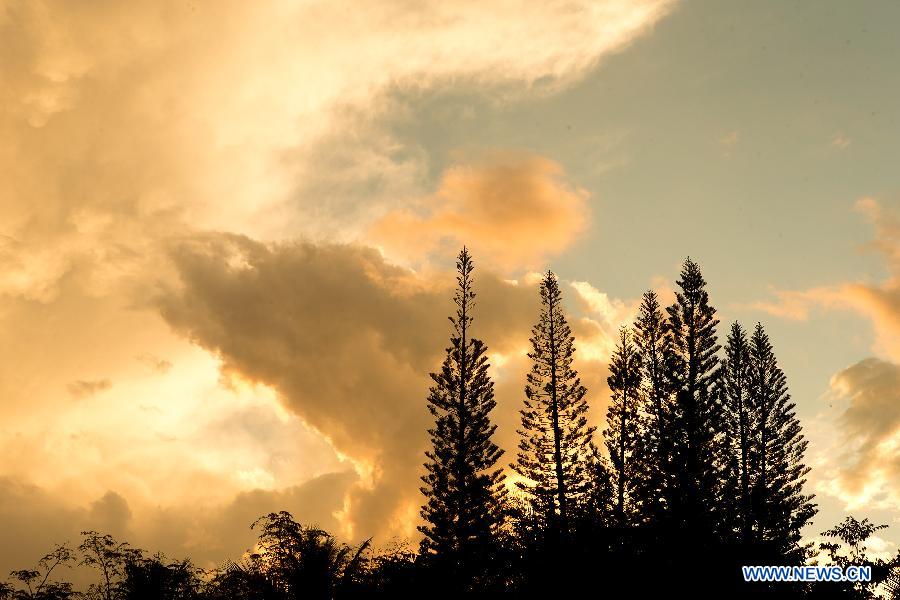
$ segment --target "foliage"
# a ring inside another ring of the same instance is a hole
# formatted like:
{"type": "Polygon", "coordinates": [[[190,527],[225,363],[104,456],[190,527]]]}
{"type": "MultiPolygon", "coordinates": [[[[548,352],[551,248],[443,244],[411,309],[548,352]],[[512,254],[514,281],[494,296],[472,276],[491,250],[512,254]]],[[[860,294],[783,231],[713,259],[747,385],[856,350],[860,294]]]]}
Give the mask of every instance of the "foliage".
{"type": "Polygon", "coordinates": [[[489,418],[496,405],[485,344],[471,334],[475,301],[472,258],[464,247],[458,258],[450,343],[425,403],[434,421],[423,475],[422,540],[417,552],[402,544],[375,552],[367,540],[353,547],[317,527],[304,525],[286,511],[266,514],[251,525],[259,537],[238,562],[229,561],[213,571],[201,571],[189,560],[171,560],[160,554],[150,555],[104,533],[85,530],[75,550],[65,543],[39,559],[34,568],[17,570],[0,587],[0,600],[276,600],[357,598],[380,594],[392,597],[515,593],[525,596],[573,596],[611,576],[629,583],[640,597],[663,597],[682,587],[693,597],[739,597],[752,594],[869,598],[878,592],[900,596],[900,556],[890,561],[868,557],[865,543],[884,526],[851,517],[822,535],[833,540],[819,544],[820,557],[840,566],[871,565],[875,581],[869,584],[757,585],[749,589],[739,577],[741,565],[803,564],[811,550],[801,542],[801,530],[817,511],[812,496],[802,493],[810,469],[803,464],[807,444],[772,344],[761,323],[750,336],[739,323],[732,324],[723,350],[717,342],[718,321],[697,263],[684,261],[673,304],[664,310],[654,292],[644,293],[633,325],[622,327],[608,366],[609,402],[603,436],[605,452],[594,443],[595,427],[589,423],[587,393],[575,368],[575,338],[565,314],[559,280],[549,271],[540,283],[541,308],[531,334],[517,457],[512,467],[522,478],[508,494],[497,462],[503,451],[492,441],[497,428],[489,418]],[[77,565],[93,571],[96,581],[81,592],[57,578],[63,569],[77,565]],[[687,567],[704,577],[683,578],[687,567]]]}
{"type": "Polygon", "coordinates": [[[450,317],[453,330],[441,371],[430,375],[434,383],[427,399],[428,410],[434,419],[434,427],[428,430],[431,439],[421,491],[426,498],[421,513],[425,523],[418,528],[424,535],[421,545],[422,554],[430,558],[434,568],[445,572],[448,585],[477,580],[496,553],[495,542],[501,523],[500,505],[504,491],[502,471],[495,466],[503,451],[491,440],[497,426],[491,423],[490,414],[496,405],[484,343],[470,335],[476,296],[473,287],[474,262],[464,247],[457,260],[457,287],[453,300],[456,306],[455,315],[450,317]]]}
{"type": "Polygon", "coordinates": [[[517,483],[519,489],[527,495],[535,515],[542,519],[548,531],[564,538],[570,531],[572,517],[590,497],[592,486],[591,457],[593,453],[593,434],[596,428],[588,424],[586,414],[588,407],[585,397],[586,390],[573,366],[575,348],[573,335],[563,310],[561,292],[555,274],[548,272],[540,285],[541,309],[538,321],[532,330],[530,359],[532,363],[525,389],[524,408],[521,412],[520,442],[517,460],[511,467],[525,479],[517,483]]]}

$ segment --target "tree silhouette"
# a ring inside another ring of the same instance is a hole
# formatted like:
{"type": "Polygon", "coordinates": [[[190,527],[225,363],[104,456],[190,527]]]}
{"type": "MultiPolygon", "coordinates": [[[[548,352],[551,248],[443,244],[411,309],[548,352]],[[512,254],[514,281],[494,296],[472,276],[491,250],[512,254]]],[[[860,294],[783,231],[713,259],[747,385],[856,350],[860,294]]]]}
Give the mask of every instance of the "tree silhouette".
{"type": "Polygon", "coordinates": [[[364,566],[364,553],[369,547],[369,540],[355,548],[340,543],[326,532],[315,527],[306,527],[295,521],[290,513],[282,511],[277,513],[271,513],[257,520],[251,527],[260,527],[258,551],[249,556],[257,568],[270,581],[275,589],[291,598],[306,597],[325,600],[330,600],[338,592],[352,587],[364,566]]]}
{"type": "Polygon", "coordinates": [[[426,472],[421,490],[426,500],[421,512],[426,523],[418,528],[424,535],[421,545],[421,552],[434,558],[437,565],[457,582],[471,577],[478,569],[489,562],[502,521],[500,505],[504,491],[502,470],[494,468],[503,451],[491,440],[496,428],[490,421],[490,413],[496,405],[484,342],[471,336],[475,295],[473,288],[473,260],[464,247],[457,259],[457,288],[453,299],[456,306],[455,315],[449,318],[453,331],[441,372],[431,374],[434,383],[427,400],[429,410],[436,422],[429,431],[432,447],[427,453],[426,472]]]}
{"type": "Polygon", "coordinates": [[[125,565],[125,575],[120,587],[122,600],[193,600],[199,597],[199,572],[189,560],[168,561],[160,552],[153,556],[128,560],[125,565]]]}
{"type": "Polygon", "coordinates": [[[675,470],[668,475],[675,487],[672,496],[674,525],[684,531],[686,542],[693,545],[709,544],[715,532],[721,489],[720,478],[724,456],[722,445],[723,420],[716,392],[719,374],[717,353],[720,348],[717,343],[715,309],[710,305],[705,281],[697,264],[688,258],[683,265],[674,304],[668,308],[667,342],[672,354],[668,374],[674,397],[668,416],[670,442],[672,446],[672,460],[664,467],[675,470]]]}
{"type": "Polygon", "coordinates": [[[130,547],[126,542],[118,542],[108,534],[101,534],[95,531],[82,531],[82,542],[78,548],[81,555],[80,565],[86,566],[96,569],[102,578],[100,584],[93,584],[88,591],[88,595],[108,600],[118,597],[117,589],[121,584],[125,576],[126,564],[141,559],[141,551],[130,547]]]}
{"type": "Polygon", "coordinates": [[[827,554],[831,564],[845,568],[851,565],[860,566],[868,566],[872,568],[872,580],[868,582],[821,582],[811,586],[809,597],[862,599],[875,598],[878,586],[886,583],[888,593],[895,593],[892,589],[896,573],[895,569],[900,563],[900,553],[890,562],[869,557],[866,552],[865,543],[874,533],[887,527],[887,525],[877,525],[866,519],[858,520],[851,515],[846,517],[842,522],[830,529],[822,532],[823,536],[835,539],[835,542],[823,542],[819,544],[820,553],[827,554]]]}
{"type": "Polygon", "coordinates": [[[532,333],[516,461],[510,466],[522,477],[516,494],[506,495],[490,415],[496,404],[484,343],[472,337],[474,300],[472,259],[465,247],[458,255],[450,345],[426,401],[434,421],[423,479],[422,540],[417,553],[406,546],[375,552],[368,541],[353,547],[317,527],[300,524],[287,511],[269,513],[250,525],[259,534],[254,548],[213,572],[199,570],[190,560],[170,561],[161,554],[151,555],[105,534],[85,530],[76,551],[64,543],[40,559],[35,568],[13,571],[8,582],[0,582],[0,600],[295,600],[301,598],[334,600],[383,594],[393,597],[514,593],[526,596],[576,594],[584,586],[611,575],[628,582],[634,595],[661,598],[686,589],[691,597],[802,596],[813,598],[900,596],[900,555],[889,561],[867,557],[864,543],[883,527],[850,517],[822,535],[837,540],[819,544],[819,557],[839,566],[870,565],[874,581],[812,584],[745,583],[740,576],[740,565],[796,565],[813,559],[809,544],[802,544],[801,530],[817,512],[812,496],[804,494],[806,442],[773,347],[761,323],[750,336],[738,322],[731,326],[721,358],[716,332],[718,322],[698,265],[687,258],[681,271],[674,304],[663,311],[655,292],[644,292],[633,328],[621,327],[606,378],[611,394],[603,435],[605,452],[595,445],[587,416],[586,390],[573,367],[575,347],[557,278],[549,271],[540,284],[541,309],[532,333]],[[98,579],[81,592],[54,577],[76,562],[98,579]]]}
{"type": "Polygon", "coordinates": [[[619,329],[619,342],[611,358],[609,368],[611,373],[607,380],[611,393],[611,399],[606,418],[606,425],[603,435],[610,459],[612,483],[615,490],[617,523],[620,527],[631,523],[639,507],[634,505],[633,491],[641,469],[640,460],[644,453],[641,448],[643,435],[640,412],[641,403],[642,359],[628,329],[624,326],[619,329]]]}
{"type": "Polygon", "coordinates": [[[787,387],[786,376],[779,367],[771,343],[761,324],[757,324],[750,342],[750,397],[756,417],[754,432],[757,453],[755,459],[756,478],[753,488],[753,509],[759,541],[768,547],[774,558],[799,564],[805,557],[806,549],[800,545],[800,530],[817,512],[811,496],[803,494],[802,487],[809,469],[802,461],[808,444],[802,434],[787,387]]]}
{"type": "Polygon", "coordinates": [[[16,582],[18,587],[7,584],[0,588],[0,598],[6,597],[16,600],[65,600],[75,595],[71,584],[67,582],[55,582],[51,578],[56,570],[60,567],[70,567],[75,558],[75,554],[67,544],[61,544],[45,555],[38,561],[37,568],[12,571],[10,575],[16,582]]]}
{"type": "Polygon", "coordinates": [[[643,462],[645,467],[637,481],[637,492],[645,519],[658,523],[663,513],[671,507],[670,495],[673,486],[668,479],[672,476],[671,459],[671,444],[668,420],[672,410],[672,398],[668,376],[671,369],[673,356],[667,335],[667,321],[654,291],[647,291],[643,295],[634,327],[634,340],[642,359],[642,389],[644,424],[642,435],[643,462]]]}
{"type": "Polygon", "coordinates": [[[723,412],[726,423],[729,455],[728,478],[729,493],[723,500],[731,505],[725,516],[731,522],[730,527],[738,532],[743,545],[751,543],[754,524],[754,517],[751,505],[751,487],[756,481],[751,469],[757,462],[757,448],[754,442],[754,430],[758,414],[750,396],[751,367],[750,350],[746,333],[736,321],[732,326],[725,345],[725,357],[722,364],[722,394],[723,412]]]}
{"type": "Polygon", "coordinates": [[[525,407],[521,412],[520,442],[517,460],[512,466],[526,480],[517,482],[518,487],[527,494],[535,511],[555,533],[565,535],[569,529],[570,511],[578,509],[588,498],[592,485],[591,463],[593,427],[587,424],[586,413],[588,406],[584,398],[586,391],[572,365],[575,349],[573,336],[563,311],[561,294],[556,277],[549,271],[539,287],[542,305],[538,321],[532,330],[530,358],[532,362],[525,389],[525,407]]]}
{"type": "Polygon", "coordinates": [[[227,560],[223,566],[212,573],[204,587],[204,596],[210,600],[274,600],[280,597],[279,593],[258,562],[250,557],[246,557],[238,562],[227,560]]]}

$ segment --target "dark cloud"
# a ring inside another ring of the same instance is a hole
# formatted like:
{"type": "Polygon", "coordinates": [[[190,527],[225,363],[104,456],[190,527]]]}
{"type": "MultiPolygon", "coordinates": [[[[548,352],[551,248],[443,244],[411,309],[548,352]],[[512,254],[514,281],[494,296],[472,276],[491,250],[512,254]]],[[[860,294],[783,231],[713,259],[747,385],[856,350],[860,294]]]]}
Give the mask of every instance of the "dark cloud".
{"type": "MultiPolygon", "coordinates": [[[[452,274],[447,273],[427,279],[385,262],[375,250],[356,246],[299,243],[268,246],[240,236],[221,234],[194,238],[174,248],[172,256],[182,279],[182,289],[166,291],[158,297],[162,314],[174,328],[221,357],[224,369],[276,387],[289,408],[331,440],[336,448],[372,471],[371,487],[359,487],[352,501],[352,519],[359,533],[377,533],[409,511],[410,502],[417,502],[418,476],[425,446],[428,417],[424,402],[430,382],[427,374],[439,367],[449,334],[446,318],[451,312],[452,274]]],[[[493,352],[520,353],[537,310],[538,296],[534,287],[514,285],[478,269],[476,331],[493,352]]],[[[514,413],[519,407],[519,394],[498,397],[498,415],[514,413]]],[[[509,374],[521,384],[522,373],[509,374]]]]}
{"type": "Polygon", "coordinates": [[[51,548],[53,543],[73,540],[78,533],[78,522],[84,518],[85,511],[65,506],[60,500],[37,487],[16,479],[1,477],[0,482],[0,521],[3,525],[0,534],[0,574],[4,574],[12,569],[30,568],[37,560],[51,548]]]}
{"type": "MultiPolygon", "coordinates": [[[[130,527],[131,511],[125,499],[115,492],[109,491],[100,498],[85,507],[69,504],[58,495],[16,478],[0,477],[0,523],[4,524],[0,530],[0,578],[13,569],[33,568],[39,559],[57,544],[68,543],[72,548],[78,545],[81,531],[94,530],[112,534],[122,539],[130,538],[132,533],[130,527]]],[[[82,585],[90,580],[91,574],[84,570],[62,571],[56,575],[82,585]]]]}
{"type": "MultiPolygon", "coordinates": [[[[299,485],[276,491],[257,490],[240,493],[224,505],[204,507],[153,507],[141,514],[140,523],[125,498],[112,490],[85,506],[70,506],[58,495],[17,479],[0,477],[0,574],[16,569],[31,567],[57,543],[67,543],[77,546],[81,531],[92,530],[111,534],[118,539],[152,552],[161,551],[172,558],[189,556],[201,566],[211,567],[236,558],[252,547],[257,534],[249,528],[255,520],[269,512],[289,510],[299,522],[317,524],[330,531],[339,530],[339,524],[335,516],[341,509],[348,489],[358,479],[355,473],[349,471],[324,474],[299,485]]],[[[91,574],[78,571],[64,574],[78,583],[86,582],[91,574]]]]}
{"type": "Polygon", "coordinates": [[[348,490],[357,480],[357,475],[351,471],[322,474],[300,485],[278,490],[254,490],[240,493],[227,504],[203,510],[183,506],[155,509],[142,519],[142,526],[134,538],[145,548],[163,551],[171,556],[189,556],[198,564],[205,567],[220,565],[227,559],[234,559],[252,547],[257,536],[250,526],[260,517],[266,514],[283,510],[289,511],[298,521],[308,525],[317,525],[334,533],[341,529],[336,515],[342,508],[348,490]]]}
{"type": "Polygon", "coordinates": [[[90,504],[88,512],[88,520],[94,529],[110,534],[121,539],[128,539],[130,532],[130,523],[132,516],[132,512],[125,498],[117,492],[108,491],[100,498],[90,504]]]}

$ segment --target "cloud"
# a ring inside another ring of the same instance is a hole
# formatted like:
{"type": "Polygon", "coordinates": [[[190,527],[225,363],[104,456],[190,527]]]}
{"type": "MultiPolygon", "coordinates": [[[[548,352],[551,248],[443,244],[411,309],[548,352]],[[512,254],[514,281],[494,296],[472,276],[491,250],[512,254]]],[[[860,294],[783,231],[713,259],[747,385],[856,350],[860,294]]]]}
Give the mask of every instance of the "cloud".
{"type": "MultiPolygon", "coordinates": [[[[100,497],[84,505],[72,504],[40,487],[27,483],[18,478],[0,477],[0,521],[3,525],[2,543],[0,543],[0,571],[4,576],[14,569],[34,568],[38,560],[57,544],[69,543],[71,547],[77,546],[81,531],[94,530],[112,534],[120,539],[132,540],[131,511],[125,499],[114,491],[108,491],[100,497]]],[[[87,571],[77,570],[57,572],[56,576],[81,584],[94,580],[87,571]]]]}
{"type": "MultiPolygon", "coordinates": [[[[376,251],[354,253],[299,244],[303,250],[257,250],[245,263],[219,252],[217,233],[169,257],[177,240],[202,240],[205,231],[227,231],[266,241],[302,236],[359,239],[377,217],[428,195],[433,157],[389,132],[420,93],[467,83],[500,104],[560,90],[585,76],[604,58],[651,29],[673,4],[655,0],[530,4],[523,2],[328,2],[188,3],[172,1],[53,3],[39,0],[0,8],[0,173],[0,320],[6,342],[0,346],[0,474],[9,478],[8,495],[34,512],[5,512],[1,521],[13,529],[74,522],[111,488],[116,492],[95,509],[140,534],[154,528],[187,548],[197,515],[259,485],[275,505],[307,482],[349,468],[336,446],[372,471],[362,483],[349,476],[321,492],[328,498],[345,484],[373,509],[370,518],[410,512],[391,495],[392,486],[417,486],[412,470],[421,459],[415,442],[384,427],[368,437],[357,432],[366,417],[380,426],[399,405],[398,431],[417,431],[422,396],[409,383],[423,384],[446,340],[447,285],[384,265],[376,251]],[[335,295],[320,299],[289,271],[304,254],[323,257],[309,277],[335,295]],[[308,402],[336,400],[335,411],[353,407],[346,424],[325,409],[297,408],[311,389],[322,393],[308,402]],[[362,365],[326,382],[319,375],[325,346],[339,365],[362,365]],[[184,296],[169,297],[165,321],[155,298],[185,276],[184,296]],[[259,333],[241,327],[243,306],[258,306],[259,333]],[[70,397],[99,391],[104,380],[116,383],[84,403],[70,397]],[[280,405],[280,393],[294,412],[310,415],[310,426],[280,405]],[[284,302],[295,293],[307,299],[305,308],[284,302]],[[338,317],[318,322],[307,309],[338,317]],[[180,335],[189,334],[208,352],[189,345],[180,335]],[[213,298],[217,284],[231,297],[213,298]],[[182,307],[178,299],[207,303],[182,307]],[[394,314],[397,297],[407,304],[394,314]]],[[[530,319],[537,296],[484,274],[480,287],[484,311],[496,311],[504,327],[530,319]]],[[[513,356],[521,341],[484,325],[496,351],[513,356]]],[[[578,195],[548,163],[537,164],[546,185],[578,195]]],[[[323,526],[344,523],[327,513],[323,526]]]]}
{"type": "Polygon", "coordinates": [[[866,217],[875,229],[874,240],[865,247],[883,257],[888,269],[888,278],[876,283],[857,281],[843,282],[802,290],[772,290],[775,300],[754,303],[753,307],[783,318],[798,320],[808,320],[814,313],[837,310],[851,311],[870,319],[875,336],[873,349],[881,358],[867,358],[835,374],[831,381],[831,393],[839,399],[849,400],[849,405],[836,420],[826,413],[819,416],[821,430],[814,438],[814,446],[819,448],[813,460],[820,464],[815,470],[818,490],[843,501],[849,511],[864,508],[900,509],[900,415],[900,273],[900,223],[896,214],[886,210],[875,199],[865,198],[855,203],[855,209],[866,217]]]}
{"type": "Polygon", "coordinates": [[[822,490],[845,501],[849,511],[862,506],[895,510],[900,509],[900,365],[869,357],[841,371],[832,378],[831,387],[835,395],[850,402],[836,421],[838,438],[829,450],[833,458],[826,463],[827,474],[822,479],[822,490]]]}
{"type": "MultiPolygon", "coordinates": [[[[342,510],[345,493],[358,477],[351,470],[324,474],[297,485],[274,491],[257,489],[239,493],[224,502],[199,508],[182,506],[172,507],[152,506],[134,510],[122,495],[112,490],[85,504],[72,504],[44,489],[13,478],[0,477],[0,520],[3,524],[3,542],[0,546],[0,572],[33,567],[39,558],[59,543],[77,545],[81,531],[92,530],[110,534],[119,540],[152,552],[160,551],[172,558],[190,557],[199,566],[206,568],[220,566],[227,559],[236,559],[244,552],[252,549],[257,535],[249,526],[257,519],[270,512],[286,510],[304,524],[316,524],[330,531],[340,529],[336,515],[342,510]]],[[[92,574],[78,569],[62,575],[80,585],[96,580],[92,574]]]]}
{"type": "Polygon", "coordinates": [[[610,297],[585,281],[575,281],[571,283],[584,315],[574,323],[573,329],[578,336],[578,348],[583,358],[608,363],[617,343],[619,327],[633,322],[640,300],[626,301],[610,297]]]}
{"type": "Polygon", "coordinates": [[[586,229],[589,213],[586,191],[565,183],[562,167],[549,159],[535,155],[505,152],[492,154],[480,162],[453,166],[444,173],[437,191],[422,201],[418,211],[406,208],[390,211],[373,225],[369,235],[391,255],[407,260],[437,251],[444,256],[451,256],[464,244],[505,270],[542,268],[547,258],[561,253],[586,229]]]}
{"type": "MultiPolygon", "coordinates": [[[[444,317],[451,312],[452,273],[439,273],[430,280],[385,262],[375,250],[358,246],[299,243],[267,245],[240,236],[211,234],[183,242],[173,249],[173,257],[183,284],[159,297],[161,312],[173,328],[222,358],[222,370],[274,387],[292,411],[327,438],[341,454],[353,460],[363,478],[352,500],[348,522],[355,532],[369,534],[387,530],[409,534],[418,505],[418,477],[425,450],[428,415],[424,404],[430,382],[427,374],[439,367],[449,334],[444,317]]],[[[533,287],[507,283],[482,268],[476,272],[478,298],[475,332],[494,353],[513,354],[523,349],[532,320],[537,313],[538,293],[533,287]]],[[[519,398],[499,398],[498,413],[516,412],[519,408],[519,398]]]]}
{"type": "Polygon", "coordinates": [[[740,139],[740,132],[736,130],[733,130],[728,133],[719,139],[719,143],[723,146],[728,147],[736,145],[740,139]]]}
{"type": "Polygon", "coordinates": [[[83,380],[79,380],[72,382],[67,385],[68,392],[75,398],[82,398],[91,396],[99,392],[109,389],[113,385],[109,379],[103,379],[101,380],[93,380],[89,381],[83,380]]]}
{"type": "Polygon", "coordinates": [[[173,364],[169,361],[158,357],[150,353],[143,352],[135,356],[135,359],[145,364],[154,372],[164,374],[172,368],[173,364]]]}
{"type": "Polygon", "coordinates": [[[109,490],[101,497],[90,504],[86,521],[95,530],[102,531],[123,539],[128,538],[130,531],[130,523],[132,516],[132,512],[125,498],[116,492],[109,490]]]}
{"type": "Polygon", "coordinates": [[[833,137],[829,145],[835,148],[843,149],[849,146],[853,141],[842,132],[837,132],[833,137]]]}
{"type": "MultiPolygon", "coordinates": [[[[173,221],[267,237],[281,237],[288,231],[346,230],[349,214],[366,215],[375,204],[396,202],[395,193],[415,191],[427,167],[427,157],[411,154],[386,132],[381,120],[402,108],[404,96],[450,84],[471,83],[486,93],[507,99],[556,91],[583,77],[604,57],[623,48],[654,25],[673,5],[666,0],[614,0],[534,5],[524,2],[425,2],[413,6],[402,0],[365,5],[341,1],[187,4],[171,1],[132,3],[127,10],[108,1],[77,5],[34,2],[7,7],[0,16],[0,68],[4,73],[0,133],[7,142],[0,156],[6,179],[0,209],[3,234],[22,240],[37,255],[29,261],[52,260],[39,252],[38,235],[62,234],[80,252],[89,252],[74,234],[90,224],[94,236],[109,236],[133,249],[135,240],[114,234],[118,222],[139,219],[145,230],[159,220],[160,232],[171,231],[173,221]]],[[[72,259],[67,251],[52,262],[59,274],[72,259]]]]}
{"type": "Polygon", "coordinates": [[[718,139],[718,142],[722,150],[722,156],[726,158],[731,158],[733,149],[740,143],[740,132],[737,130],[732,130],[718,139]]]}
{"type": "Polygon", "coordinates": [[[875,229],[875,238],[866,248],[882,256],[888,266],[889,275],[884,281],[874,284],[866,282],[845,282],[803,290],[773,290],[776,300],[756,302],[750,306],[780,317],[798,320],[807,320],[813,310],[848,310],[856,312],[871,320],[876,339],[874,350],[895,361],[900,361],[900,216],[885,209],[874,199],[864,197],[855,204],[856,210],[864,215],[875,229]]]}
{"type": "Polygon", "coordinates": [[[783,290],[771,288],[770,293],[776,298],[772,300],[754,302],[748,307],[760,310],[777,317],[799,321],[806,321],[815,310],[828,309],[848,309],[847,298],[840,287],[830,286],[823,286],[806,290],[783,290]]]}
{"type": "Polygon", "coordinates": [[[300,522],[321,527],[330,532],[338,532],[342,529],[339,518],[348,489],[357,481],[357,475],[352,470],[322,474],[299,485],[276,490],[264,490],[258,489],[241,492],[226,502],[197,510],[190,507],[150,508],[142,514],[133,534],[134,543],[149,549],[160,549],[170,556],[189,556],[199,565],[206,568],[221,566],[226,559],[235,559],[244,552],[253,548],[258,532],[251,530],[250,525],[260,517],[271,512],[287,510],[300,522]]]}

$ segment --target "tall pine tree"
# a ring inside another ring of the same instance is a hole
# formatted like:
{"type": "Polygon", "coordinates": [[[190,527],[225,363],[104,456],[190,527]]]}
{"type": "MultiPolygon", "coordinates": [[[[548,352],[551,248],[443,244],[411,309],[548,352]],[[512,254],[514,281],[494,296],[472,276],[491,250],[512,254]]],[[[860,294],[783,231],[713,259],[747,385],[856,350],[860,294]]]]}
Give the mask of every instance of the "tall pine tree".
{"type": "Polygon", "coordinates": [[[761,324],[757,324],[750,342],[750,376],[749,393],[756,417],[753,440],[757,447],[755,464],[756,478],[753,491],[753,509],[757,540],[767,551],[772,561],[782,561],[797,564],[805,559],[806,548],[800,545],[800,530],[817,512],[812,496],[804,494],[802,488],[809,470],[802,460],[808,444],[803,435],[788,391],[786,377],[778,365],[771,343],[761,324]]]}
{"type": "Polygon", "coordinates": [[[673,470],[669,466],[671,459],[671,442],[668,431],[668,417],[671,411],[672,398],[668,376],[672,361],[672,354],[667,336],[667,322],[656,294],[652,291],[646,291],[643,296],[634,326],[634,340],[642,359],[642,413],[644,421],[641,449],[644,468],[637,483],[637,492],[645,521],[658,522],[671,504],[668,495],[673,486],[667,481],[673,470]]]}
{"type": "Polygon", "coordinates": [[[721,487],[720,482],[725,456],[722,447],[724,424],[717,395],[719,369],[717,353],[721,347],[717,344],[715,309],[710,305],[705,281],[697,264],[688,258],[683,265],[674,304],[668,308],[667,342],[672,354],[668,372],[669,384],[675,396],[667,418],[673,455],[668,465],[669,475],[674,487],[671,494],[673,524],[684,531],[689,544],[705,545],[711,542],[718,525],[718,509],[721,487]]]}
{"type": "Polygon", "coordinates": [[[422,553],[432,557],[458,581],[471,581],[477,571],[489,563],[492,545],[501,525],[500,503],[505,492],[501,470],[494,467],[503,452],[491,439],[497,427],[490,422],[490,413],[496,405],[484,343],[471,335],[475,294],[473,290],[473,260],[464,247],[457,259],[457,288],[453,299],[456,306],[455,315],[449,318],[452,325],[451,343],[440,372],[431,374],[434,384],[426,401],[436,423],[429,431],[433,448],[426,453],[428,460],[421,490],[426,499],[421,514],[426,523],[418,528],[424,535],[421,545],[422,553]]]}
{"type": "Polygon", "coordinates": [[[756,424],[757,414],[750,396],[751,369],[750,348],[746,333],[739,323],[735,322],[732,326],[725,345],[725,357],[722,364],[721,388],[723,411],[727,433],[728,461],[726,480],[729,492],[723,499],[729,506],[726,528],[737,534],[744,545],[750,543],[753,525],[753,516],[751,508],[751,489],[755,479],[751,470],[755,462],[754,428],[756,424]]]}
{"type": "Polygon", "coordinates": [[[530,358],[532,362],[525,389],[525,407],[521,412],[520,442],[517,460],[512,466],[526,480],[516,483],[527,495],[535,512],[545,520],[545,526],[562,535],[569,531],[572,517],[588,501],[594,477],[591,459],[594,453],[592,438],[595,428],[588,425],[586,417],[588,406],[584,397],[586,390],[572,365],[575,349],[573,336],[563,311],[561,294],[556,277],[549,271],[539,287],[542,305],[538,322],[532,329],[530,358]]]}
{"type": "Polygon", "coordinates": [[[615,494],[615,511],[617,524],[621,527],[632,524],[640,507],[636,506],[634,493],[641,470],[641,460],[644,453],[641,447],[644,441],[640,411],[641,401],[642,363],[640,354],[633,341],[631,332],[624,326],[619,330],[619,341],[610,361],[610,375],[607,380],[611,393],[611,400],[608,408],[606,425],[603,434],[611,465],[610,473],[615,494]]]}

